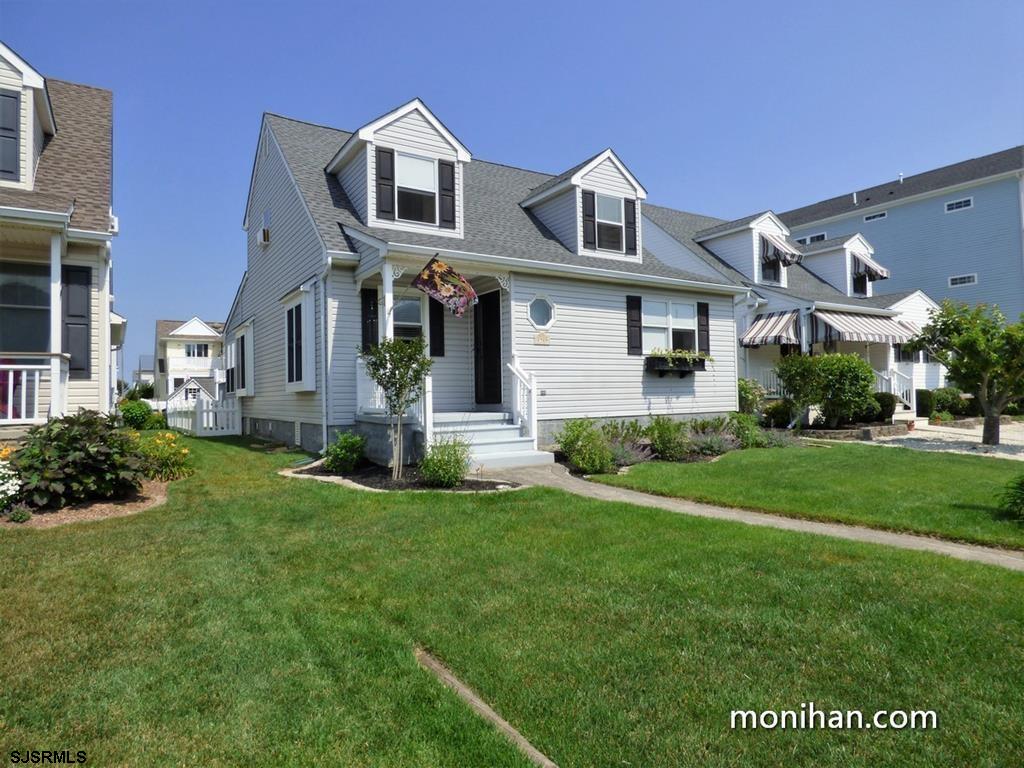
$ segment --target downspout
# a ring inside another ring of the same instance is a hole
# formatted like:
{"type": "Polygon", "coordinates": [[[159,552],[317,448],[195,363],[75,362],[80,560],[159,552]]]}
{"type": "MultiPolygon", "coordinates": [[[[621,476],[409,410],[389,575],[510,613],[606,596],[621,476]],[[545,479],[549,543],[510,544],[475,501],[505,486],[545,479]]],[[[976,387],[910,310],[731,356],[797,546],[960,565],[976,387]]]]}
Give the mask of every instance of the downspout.
{"type": "Polygon", "coordinates": [[[325,452],[328,445],[328,417],[329,411],[328,407],[329,365],[330,356],[328,352],[329,340],[328,336],[329,332],[328,294],[327,285],[332,269],[332,256],[325,252],[325,267],[319,278],[321,293],[322,326],[321,333],[322,345],[321,343],[322,397],[322,448],[321,453],[325,452]]]}

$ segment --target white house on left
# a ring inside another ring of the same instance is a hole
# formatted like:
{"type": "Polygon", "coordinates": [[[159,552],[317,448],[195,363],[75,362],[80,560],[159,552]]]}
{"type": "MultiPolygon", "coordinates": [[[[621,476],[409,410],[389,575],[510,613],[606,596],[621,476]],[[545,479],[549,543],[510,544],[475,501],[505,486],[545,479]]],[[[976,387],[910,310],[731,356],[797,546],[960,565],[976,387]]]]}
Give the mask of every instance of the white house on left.
{"type": "Polygon", "coordinates": [[[48,418],[83,409],[109,411],[114,405],[118,375],[115,351],[123,344],[126,320],[114,311],[114,288],[111,243],[119,228],[112,210],[112,92],[102,89],[44,77],[7,46],[0,42],[0,437],[17,433],[48,418]]]}

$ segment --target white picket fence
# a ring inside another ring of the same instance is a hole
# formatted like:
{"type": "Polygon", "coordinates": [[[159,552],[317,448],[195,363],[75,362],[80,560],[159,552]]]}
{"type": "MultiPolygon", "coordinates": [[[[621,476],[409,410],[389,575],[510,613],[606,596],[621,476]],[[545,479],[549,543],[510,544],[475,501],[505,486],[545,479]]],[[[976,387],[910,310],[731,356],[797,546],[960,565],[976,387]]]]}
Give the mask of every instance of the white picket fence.
{"type": "Polygon", "coordinates": [[[197,437],[209,437],[241,434],[241,419],[239,405],[236,398],[220,401],[206,401],[200,399],[190,402],[190,407],[169,407],[166,413],[168,428],[190,433],[197,437]]]}

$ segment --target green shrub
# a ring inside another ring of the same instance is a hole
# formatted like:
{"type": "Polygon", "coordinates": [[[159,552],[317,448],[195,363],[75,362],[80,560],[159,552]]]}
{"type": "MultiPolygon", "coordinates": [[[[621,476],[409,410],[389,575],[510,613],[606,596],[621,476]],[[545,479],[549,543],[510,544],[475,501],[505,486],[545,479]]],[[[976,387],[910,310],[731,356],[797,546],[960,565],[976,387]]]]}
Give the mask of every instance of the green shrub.
{"type": "Polygon", "coordinates": [[[559,433],[555,435],[555,440],[558,444],[561,450],[567,457],[574,453],[578,445],[591,431],[595,430],[593,422],[588,419],[573,419],[566,422],[563,428],[559,433]]]}
{"type": "Polygon", "coordinates": [[[141,439],[140,450],[144,460],[144,470],[147,477],[166,482],[181,479],[191,475],[195,472],[191,459],[189,449],[179,442],[179,436],[172,432],[166,431],[141,439]]]}
{"type": "Polygon", "coordinates": [[[1001,508],[1007,515],[1024,522],[1024,474],[1021,474],[1009,483],[1004,492],[1001,498],[1001,508]]]}
{"type": "Polygon", "coordinates": [[[689,450],[688,428],[684,422],[678,421],[666,416],[655,416],[647,426],[646,433],[652,448],[659,459],[665,461],[679,461],[685,458],[689,450]]]}
{"type": "Polygon", "coordinates": [[[329,472],[341,474],[351,473],[364,459],[366,443],[366,438],[351,431],[347,431],[339,434],[334,442],[328,446],[324,453],[323,467],[329,472]]]}
{"type": "Polygon", "coordinates": [[[763,414],[763,420],[766,426],[771,428],[782,429],[787,428],[794,418],[796,414],[796,407],[794,402],[788,398],[775,401],[766,407],[763,414]]]}
{"type": "Polygon", "coordinates": [[[426,484],[432,487],[451,488],[459,486],[463,481],[468,466],[470,447],[461,437],[455,435],[438,439],[430,445],[419,465],[421,477],[426,484]]]}
{"type": "Polygon", "coordinates": [[[820,390],[817,403],[829,429],[850,422],[860,414],[873,411],[877,405],[874,400],[874,372],[869,363],[857,355],[851,354],[826,354],[813,358],[817,369],[820,390]]]}
{"type": "Polygon", "coordinates": [[[705,456],[717,456],[740,447],[740,440],[730,432],[728,420],[722,417],[717,417],[710,419],[699,419],[691,421],[689,425],[689,450],[692,455],[705,456]]]}
{"type": "Polygon", "coordinates": [[[960,389],[953,387],[944,387],[933,390],[934,402],[934,410],[947,412],[956,415],[966,414],[966,406],[960,389]]]}
{"type": "Polygon", "coordinates": [[[957,416],[947,411],[934,411],[930,417],[930,421],[938,423],[951,422],[957,419],[957,416]]]}
{"type": "Polygon", "coordinates": [[[163,430],[167,429],[167,422],[164,413],[153,411],[147,418],[143,429],[148,430],[163,430]]]}
{"type": "Polygon", "coordinates": [[[135,394],[136,398],[153,399],[155,394],[155,389],[153,383],[142,382],[135,385],[130,391],[135,394]]]}
{"type": "Polygon", "coordinates": [[[121,497],[139,489],[143,476],[143,459],[139,451],[137,436],[127,430],[119,429],[114,416],[104,416],[93,411],[83,411],[78,414],[52,420],[29,431],[24,444],[13,457],[13,465],[23,483],[22,494],[31,506],[39,508],[56,508],[88,500],[121,497]]]}
{"type": "Polygon", "coordinates": [[[821,401],[821,373],[818,361],[822,358],[803,355],[791,355],[781,359],[776,366],[775,370],[788,399],[792,400],[794,405],[794,413],[802,412],[808,407],[821,401]]]}
{"type": "Polygon", "coordinates": [[[915,389],[916,407],[916,415],[922,417],[926,418],[931,416],[935,409],[934,393],[930,390],[924,389],[915,389]]]}
{"type": "Polygon", "coordinates": [[[739,446],[743,449],[773,447],[778,444],[772,434],[761,428],[756,415],[741,413],[732,413],[729,418],[728,428],[730,432],[739,442],[739,446]]]}
{"type": "Polygon", "coordinates": [[[739,412],[743,414],[759,414],[763,407],[766,396],[766,392],[763,386],[755,379],[739,378],[738,384],[739,412]]]}
{"type": "Polygon", "coordinates": [[[8,521],[15,523],[25,523],[32,519],[32,512],[30,507],[22,502],[13,507],[7,516],[8,521]]]}
{"type": "Polygon", "coordinates": [[[610,442],[639,443],[645,439],[645,427],[636,419],[629,421],[610,421],[601,425],[600,430],[610,442]]]}
{"type": "Polygon", "coordinates": [[[879,408],[878,417],[881,421],[890,422],[896,410],[898,401],[895,395],[885,392],[874,393],[874,398],[879,408]]]}
{"type": "Polygon", "coordinates": [[[124,424],[131,429],[140,430],[146,428],[146,423],[152,412],[151,408],[147,403],[137,400],[122,401],[119,407],[124,424]]]}
{"type": "Polygon", "coordinates": [[[574,467],[583,474],[600,474],[610,472],[614,466],[614,456],[610,444],[601,432],[596,429],[585,434],[576,445],[573,453],[568,455],[569,460],[574,467]]]}

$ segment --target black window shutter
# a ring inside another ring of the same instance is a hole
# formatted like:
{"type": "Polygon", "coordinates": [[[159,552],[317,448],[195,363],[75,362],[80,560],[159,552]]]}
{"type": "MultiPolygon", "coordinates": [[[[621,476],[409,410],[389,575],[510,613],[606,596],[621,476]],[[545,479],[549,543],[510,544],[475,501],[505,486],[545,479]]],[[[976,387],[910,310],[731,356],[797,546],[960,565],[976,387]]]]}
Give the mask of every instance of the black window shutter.
{"type": "Polygon", "coordinates": [[[0,179],[13,180],[19,180],[20,174],[19,141],[20,127],[20,94],[7,91],[0,91],[0,179]]]}
{"type": "Polygon", "coordinates": [[[455,166],[453,162],[447,161],[439,161],[438,165],[439,185],[439,220],[441,228],[454,229],[456,225],[455,214],[455,166]]]}
{"type": "Polygon", "coordinates": [[[294,330],[294,336],[295,340],[294,349],[294,381],[303,381],[303,366],[302,347],[303,343],[302,334],[302,302],[293,307],[295,325],[294,330]]]}
{"type": "Polygon", "coordinates": [[[362,289],[360,293],[361,299],[362,347],[363,351],[367,351],[371,348],[377,346],[379,342],[379,334],[378,299],[376,289],[362,289]]]}
{"type": "Polygon", "coordinates": [[[62,348],[63,352],[70,354],[69,375],[70,379],[89,379],[91,374],[90,311],[90,297],[92,278],[92,268],[76,266],[64,266],[63,271],[63,294],[62,307],[63,321],[62,348]]]}
{"type": "Polygon", "coordinates": [[[237,354],[236,366],[238,372],[236,378],[238,383],[237,388],[245,389],[247,384],[246,379],[246,335],[241,335],[237,341],[237,354]]]}
{"type": "Polygon", "coordinates": [[[632,296],[626,295],[627,346],[627,354],[632,355],[643,355],[642,328],[642,298],[638,296],[632,296]]]}
{"type": "Polygon", "coordinates": [[[582,196],[583,218],[583,230],[584,248],[591,249],[596,249],[596,229],[595,206],[595,192],[583,191],[582,196]]]}
{"type": "Polygon", "coordinates": [[[376,183],[377,217],[381,219],[394,220],[395,216],[394,205],[394,187],[395,183],[394,162],[394,153],[391,149],[376,148],[376,183]]]}
{"type": "Polygon", "coordinates": [[[429,307],[429,335],[430,357],[444,357],[445,353],[445,338],[444,331],[445,307],[438,301],[428,297],[429,307]]]}
{"type": "Polygon", "coordinates": [[[294,308],[289,308],[286,313],[286,344],[287,366],[287,380],[290,384],[295,381],[295,349],[294,326],[294,308]]]}
{"type": "Polygon", "coordinates": [[[710,356],[709,308],[709,304],[705,302],[697,302],[697,351],[710,356]]]}
{"type": "Polygon", "coordinates": [[[637,232],[636,209],[636,201],[628,199],[624,201],[625,219],[625,252],[628,254],[637,254],[637,232]]]}

